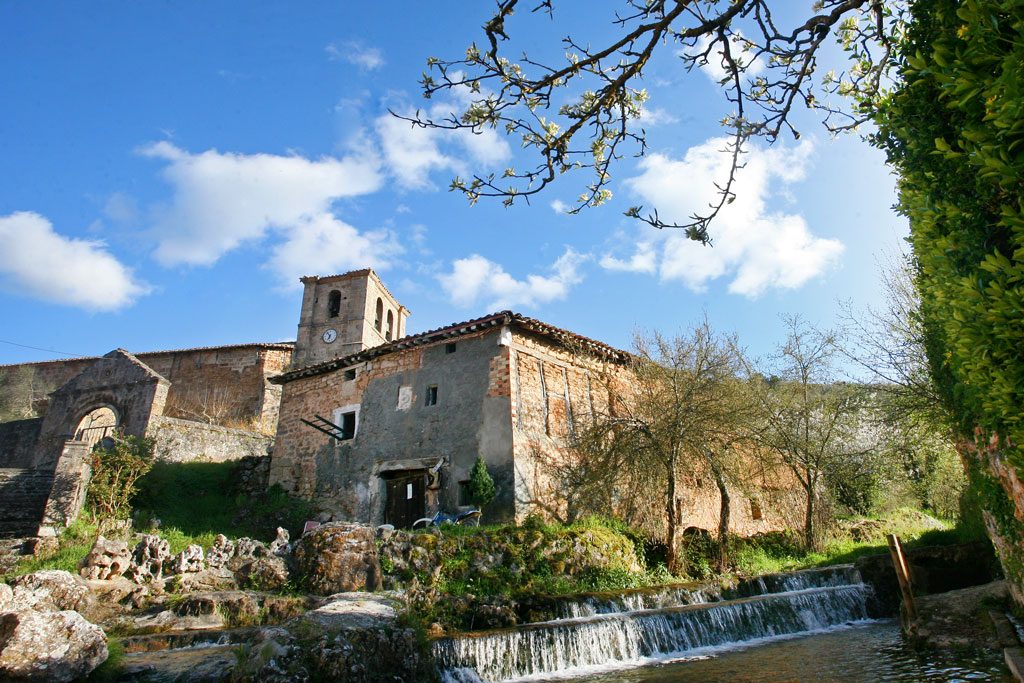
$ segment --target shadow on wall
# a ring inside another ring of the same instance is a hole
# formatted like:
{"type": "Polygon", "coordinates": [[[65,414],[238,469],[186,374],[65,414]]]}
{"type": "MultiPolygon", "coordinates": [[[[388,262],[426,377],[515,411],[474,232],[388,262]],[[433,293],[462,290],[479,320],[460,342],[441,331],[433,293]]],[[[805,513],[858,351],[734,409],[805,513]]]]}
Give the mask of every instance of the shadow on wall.
{"type": "Polygon", "coordinates": [[[278,526],[288,529],[294,539],[300,535],[303,525],[312,513],[309,503],[289,497],[279,486],[266,490],[266,468],[261,474],[256,458],[235,462],[203,462],[181,463],[156,462],[152,470],[139,481],[139,491],[133,502],[136,525],[142,528],[151,527],[151,520],[158,520],[161,530],[175,529],[192,536],[223,534],[231,538],[246,536],[266,541],[274,540],[278,526]]]}

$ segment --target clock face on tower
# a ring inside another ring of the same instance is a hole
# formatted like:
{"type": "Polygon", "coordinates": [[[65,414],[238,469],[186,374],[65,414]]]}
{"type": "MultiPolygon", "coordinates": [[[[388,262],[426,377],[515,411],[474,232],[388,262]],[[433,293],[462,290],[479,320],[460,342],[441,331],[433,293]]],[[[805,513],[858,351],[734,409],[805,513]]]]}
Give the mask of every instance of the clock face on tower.
{"type": "Polygon", "coordinates": [[[325,343],[331,343],[336,340],[337,336],[337,331],[333,329],[328,329],[322,334],[322,338],[325,343]]]}

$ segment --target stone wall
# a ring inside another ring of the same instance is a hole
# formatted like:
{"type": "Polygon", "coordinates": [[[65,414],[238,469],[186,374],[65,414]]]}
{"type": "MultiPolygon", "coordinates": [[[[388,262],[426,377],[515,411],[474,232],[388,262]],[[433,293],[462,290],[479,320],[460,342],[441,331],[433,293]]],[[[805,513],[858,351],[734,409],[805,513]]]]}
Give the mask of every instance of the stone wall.
{"type": "Polygon", "coordinates": [[[246,346],[139,354],[139,358],[171,383],[165,415],[189,420],[210,421],[231,426],[256,429],[272,435],[276,427],[276,417],[280,396],[278,388],[267,382],[267,378],[283,371],[291,361],[291,350],[246,346]]]}
{"type": "MultiPolygon", "coordinates": [[[[292,352],[289,344],[245,344],[232,346],[140,353],[135,356],[171,383],[167,406],[170,415],[187,419],[202,417],[204,412],[226,422],[248,423],[272,435],[276,425],[280,388],[267,382],[267,378],[284,371],[290,364],[292,352]]],[[[84,358],[0,366],[0,390],[13,395],[8,401],[20,416],[30,417],[46,414],[50,401],[50,394],[95,364],[99,358],[84,358]]]]}
{"type": "Polygon", "coordinates": [[[157,459],[169,462],[220,462],[238,460],[245,458],[266,456],[273,438],[257,433],[163,416],[155,416],[151,419],[147,435],[155,440],[154,451],[157,459]]]}
{"type": "Polygon", "coordinates": [[[34,418],[9,422],[0,424],[0,467],[7,468],[22,468],[30,466],[33,461],[42,423],[42,418],[34,418]]]}
{"type": "Polygon", "coordinates": [[[285,383],[270,480],[343,519],[379,523],[383,519],[384,476],[395,470],[428,469],[442,462],[440,480],[427,491],[428,514],[438,507],[447,510],[458,509],[458,482],[466,479],[478,455],[486,460],[499,488],[499,497],[487,511],[493,522],[513,518],[513,480],[506,348],[499,344],[500,332],[494,327],[485,332],[386,354],[363,364],[298,379],[285,383]],[[319,415],[331,420],[339,409],[358,410],[355,438],[339,442],[301,422],[319,415]],[[425,394],[429,386],[437,387],[437,405],[426,405],[425,394]]]}
{"type": "MultiPolygon", "coordinates": [[[[517,330],[512,335],[510,350],[510,383],[515,463],[516,514],[519,521],[532,512],[565,520],[568,516],[566,488],[567,472],[578,465],[568,447],[573,430],[586,428],[594,416],[614,415],[633,394],[632,375],[626,366],[556,345],[542,337],[517,330]]],[[[765,473],[751,488],[754,499],[739,490],[730,490],[730,528],[735,534],[748,535],[787,527],[793,507],[789,492],[797,483],[783,473],[765,473]]],[[[678,506],[684,525],[710,530],[718,529],[720,494],[709,472],[695,464],[685,478],[678,506]]],[[[662,500],[646,501],[617,500],[610,491],[608,504],[621,516],[656,536],[664,532],[666,515],[662,500]]]]}
{"type": "Polygon", "coordinates": [[[238,460],[232,473],[231,484],[233,490],[247,496],[257,496],[267,492],[271,460],[269,455],[261,456],[248,456],[238,460]]]}

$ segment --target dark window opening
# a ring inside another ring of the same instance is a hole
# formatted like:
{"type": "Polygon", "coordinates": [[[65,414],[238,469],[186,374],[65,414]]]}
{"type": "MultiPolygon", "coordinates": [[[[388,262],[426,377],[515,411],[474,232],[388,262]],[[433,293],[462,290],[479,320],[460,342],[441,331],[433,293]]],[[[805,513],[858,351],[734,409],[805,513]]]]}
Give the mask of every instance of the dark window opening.
{"type": "Polygon", "coordinates": [[[446,354],[455,353],[457,348],[457,344],[453,342],[445,344],[445,350],[446,354]]]}
{"type": "Polygon", "coordinates": [[[341,433],[338,440],[349,440],[354,437],[356,428],[356,414],[354,411],[341,414],[341,433]]]}
{"type": "Polygon", "coordinates": [[[378,298],[376,303],[375,318],[374,326],[377,331],[380,332],[382,331],[383,310],[383,302],[381,298],[378,298]]]}
{"type": "Polygon", "coordinates": [[[470,490],[470,481],[468,480],[458,481],[458,506],[472,506],[472,502],[470,490]]]}
{"type": "Polygon", "coordinates": [[[328,300],[328,317],[334,318],[339,316],[341,305],[341,293],[337,290],[332,290],[329,295],[328,300]]]}
{"type": "Polygon", "coordinates": [[[432,385],[427,387],[425,398],[425,406],[432,406],[437,404],[437,385],[432,385]]]}
{"type": "Polygon", "coordinates": [[[387,328],[385,337],[387,341],[391,341],[393,339],[394,323],[394,317],[393,312],[389,310],[387,313],[387,328]]]}
{"type": "Polygon", "coordinates": [[[751,516],[754,521],[762,520],[762,512],[761,508],[757,502],[751,501],[750,504],[751,516]]]}
{"type": "Polygon", "coordinates": [[[344,376],[344,381],[353,381],[356,377],[356,369],[350,369],[345,371],[344,376]]]}

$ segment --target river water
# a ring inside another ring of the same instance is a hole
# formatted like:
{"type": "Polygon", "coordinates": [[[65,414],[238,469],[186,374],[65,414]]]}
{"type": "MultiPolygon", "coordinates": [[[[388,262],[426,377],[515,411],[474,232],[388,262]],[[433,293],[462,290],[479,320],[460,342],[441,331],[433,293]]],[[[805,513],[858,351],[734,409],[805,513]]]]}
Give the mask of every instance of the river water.
{"type": "Polygon", "coordinates": [[[447,683],[574,680],[597,682],[713,682],[780,683],[811,681],[858,682],[1011,681],[998,653],[918,653],[905,644],[895,621],[871,619],[867,603],[873,592],[851,564],[746,579],[729,588],[679,586],[601,595],[577,596],[559,607],[552,619],[502,629],[455,634],[438,639],[432,645],[442,679],[447,683]]]}
{"type": "MultiPolygon", "coordinates": [[[[773,683],[816,682],[868,683],[891,682],[921,683],[959,681],[989,681],[1008,682],[1013,680],[997,652],[938,652],[920,653],[905,644],[895,621],[883,620],[821,634],[785,639],[703,654],[693,653],[686,660],[574,677],[575,681],[591,683],[675,683],[694,682],[773,683]]],[[[533,680],[559,680],[555,678],[534,678],[533,680]]]]}

